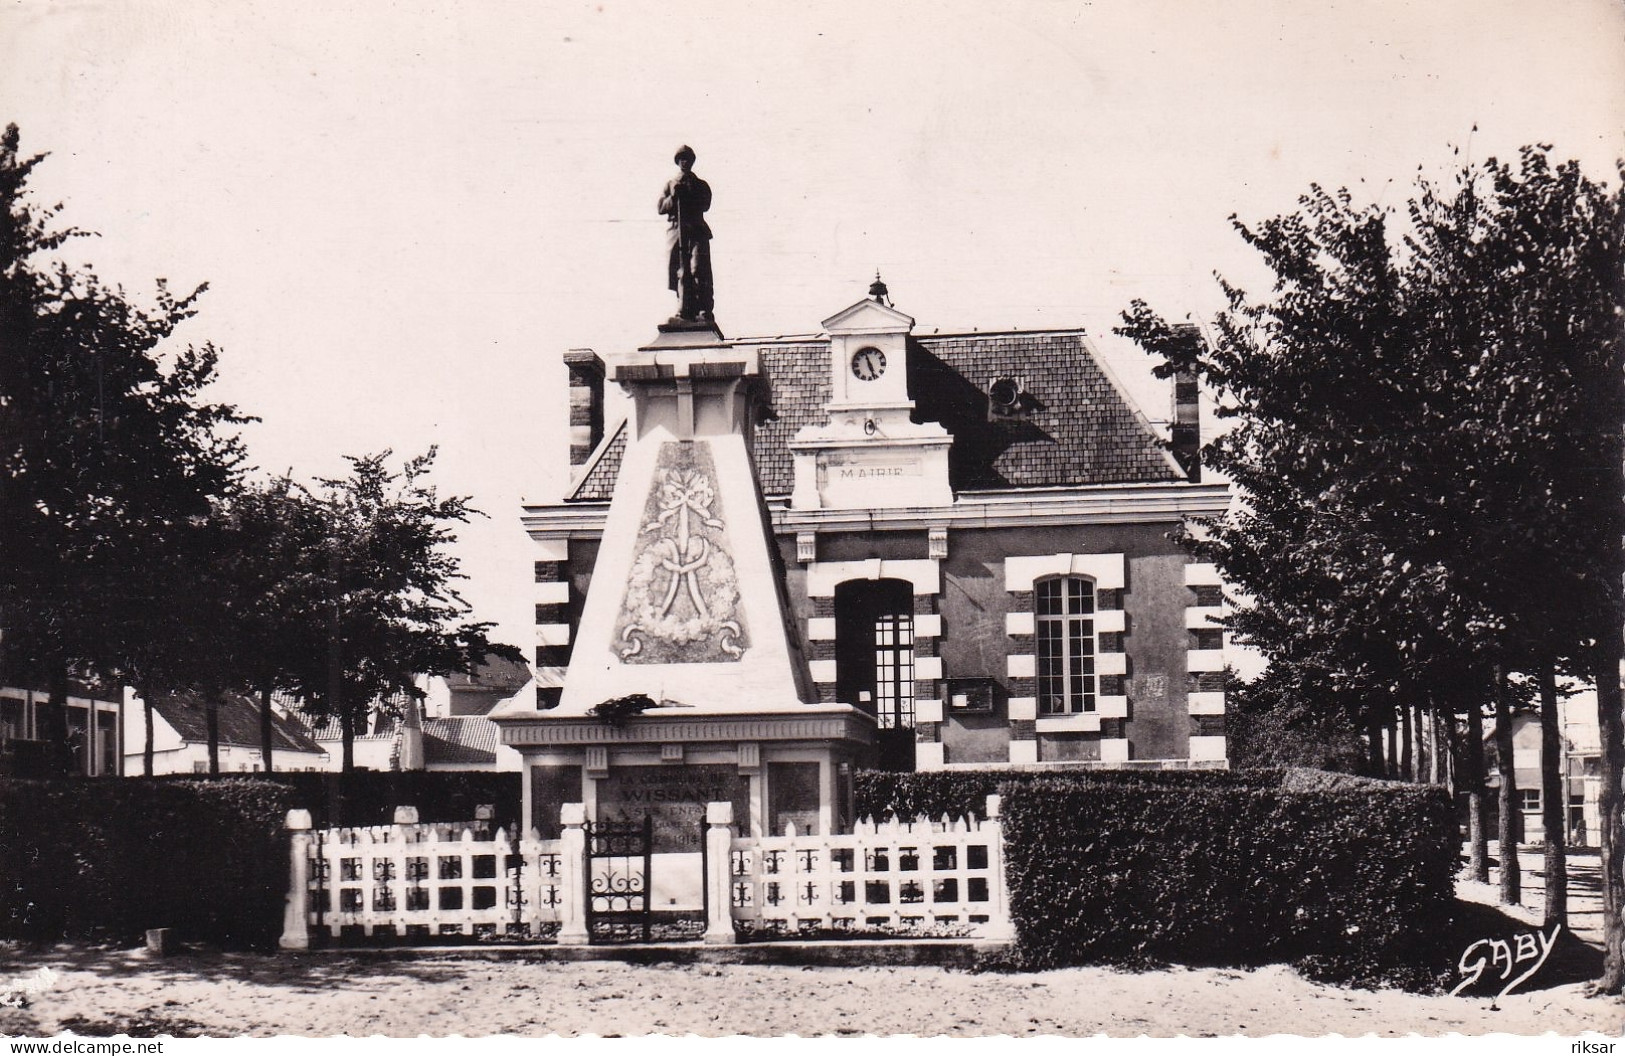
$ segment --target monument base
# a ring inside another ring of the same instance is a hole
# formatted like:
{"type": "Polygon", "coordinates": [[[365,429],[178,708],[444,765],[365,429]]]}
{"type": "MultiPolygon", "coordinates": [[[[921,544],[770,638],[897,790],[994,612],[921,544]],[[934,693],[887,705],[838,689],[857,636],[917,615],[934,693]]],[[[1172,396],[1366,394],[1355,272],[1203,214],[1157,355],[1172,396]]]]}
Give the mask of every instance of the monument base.
{"type": "Polygon", "coordinates": [[[798,833],[849,831],[853,820],[852,771],[871,762],[875,733],[872,717],[843,705],[823,705],[782,713],[668,717],[643,715],[615,727],[594,719],[535,714],[505,719],[502,739],[523,755],[524,818],[546,838],[557,836],[559,810],[563,803],[584,802],[588,819],[600,822],[651,819],[654,853],[681,853],[699,850],[706,803],[730,802],[741,833],[778,836],[793,825],[798,833]]]}
{"type": "Polygon", "coordinates": [[[714,320],[686,320],[675,317],[657,326],[658,337],[642,349],[703,346],[720,343],[726,339],[714,320]]]}

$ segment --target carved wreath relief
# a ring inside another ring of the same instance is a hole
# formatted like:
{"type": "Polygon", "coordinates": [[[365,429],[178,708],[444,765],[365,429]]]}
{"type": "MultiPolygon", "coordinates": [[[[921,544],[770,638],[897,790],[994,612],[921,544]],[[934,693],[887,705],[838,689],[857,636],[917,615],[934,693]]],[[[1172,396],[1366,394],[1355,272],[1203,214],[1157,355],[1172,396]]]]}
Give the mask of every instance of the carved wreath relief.
{"type": "Polygon", "coordinates": [[[715,471],[708,443],[663,443],[646,504],[617,629],[617,648],[622,661],[631,664],[724,662],[739,661],[748,645],[737,578],[714,488],[715,471]]]}

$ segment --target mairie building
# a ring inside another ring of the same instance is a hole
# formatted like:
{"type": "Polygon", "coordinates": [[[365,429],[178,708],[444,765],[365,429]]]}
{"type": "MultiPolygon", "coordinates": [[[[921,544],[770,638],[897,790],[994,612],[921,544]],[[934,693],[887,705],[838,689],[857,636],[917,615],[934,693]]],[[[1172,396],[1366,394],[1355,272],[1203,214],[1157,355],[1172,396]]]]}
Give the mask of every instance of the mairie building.
{"type": "MultiPolygon", "coordinates": [[[[811,684],[797,688],[809,707],[847,705],[873,720],[873,737],[850,763],[903,770],[1015,767],[1209,767],[1226,765],[1220,585],[1212,567],[1193,562],[1170,536],[1187,517],[1220,514],[1230,502],[1227,485],[1201,481],[1197,392],[1193,379],[1174,379],[1169,427],[1161,430],[1136,408],[1081,329],[920,333],[877,280],[868,297],[830,316],[808,335],[719,339],[664,383],[681,409],[684,387],[734,370],[756,377],[756,411],[744,427],[747,458],[713,471],[751,473],[770,543],[766,566],[738,583],[742,595],[778,593],[787,651],[811,684]]],[[[577,650],[611,503],[637,423],[605,419],[606,358],[588,349],[567,352],[573,481],[560,503],[525,506],[522,521],[534,545],[538,721],[569,697],[578,703],[624,692],[629,683],[596,680],[577,650]]],[[[653,353],[644,366],[618,363],[608,378],[631,389],[664,377],[653,353]]],[[[701,693],[716,701],[753,692],[746,682],[720,676],[701,693]]],[[[692,589],[673,563],[664,606],[681,608],[692,589]]],[[[626,628],[614,657],[632,657],[644,643],[626,628]]],[[[511,706],[506,741],[521,743],[524,718],[511,706]]],[[[686,449],[673,441],[661,466],[686,449]]],[[[621,624],[588,629],[605,638],[621,624]]],[[[723,633],[715,649],[738,649],[723,633]]],[[[610,563],[619,581],[630,566],[610,563]]]]}

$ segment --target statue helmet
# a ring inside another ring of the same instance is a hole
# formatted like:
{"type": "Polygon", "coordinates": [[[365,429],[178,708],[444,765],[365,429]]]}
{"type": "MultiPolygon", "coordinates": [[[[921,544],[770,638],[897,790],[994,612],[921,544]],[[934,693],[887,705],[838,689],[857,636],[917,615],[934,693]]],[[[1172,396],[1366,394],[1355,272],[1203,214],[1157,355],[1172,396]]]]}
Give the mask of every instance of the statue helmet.
{"type": "Polygon", "coordinates": [[[680,162],[685,156],[691,161],[696,160],[696,155],[693,149],[686,144],[679,147],[674,156],[674,162],[680,162]]]}

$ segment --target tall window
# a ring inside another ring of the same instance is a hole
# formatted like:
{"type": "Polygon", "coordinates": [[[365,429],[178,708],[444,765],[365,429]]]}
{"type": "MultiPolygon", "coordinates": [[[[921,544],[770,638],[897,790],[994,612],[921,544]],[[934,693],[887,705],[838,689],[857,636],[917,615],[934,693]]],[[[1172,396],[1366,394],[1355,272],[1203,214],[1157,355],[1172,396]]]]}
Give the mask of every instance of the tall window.
{"type": "Polygon", "coordinates": [[[1093,615],[1096,608],[1092,581],[1078,577],[1061,577],[1039,581],[1035,586],[1035,617],[1038,708],[1041,714],[1053,715],[1092,712],[1096,709],[1095,640],[1093,615]]]}
{"type": "Polygon", "coordinates": [[[909,730],[914,726],[914,684],[913,597],[911,584],[898,579],[848,581],[837,586],[835,594],[837,679],[838,699],[874,713],[880,729],[909,730]]]}
{"type": "Polygon", "coordinates": [[[877,721],[880,728],[912,728],[914,724],[912,613],[885,613],[877,616],[874,623],[874,636],[877,721]]]}

